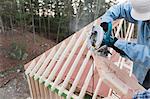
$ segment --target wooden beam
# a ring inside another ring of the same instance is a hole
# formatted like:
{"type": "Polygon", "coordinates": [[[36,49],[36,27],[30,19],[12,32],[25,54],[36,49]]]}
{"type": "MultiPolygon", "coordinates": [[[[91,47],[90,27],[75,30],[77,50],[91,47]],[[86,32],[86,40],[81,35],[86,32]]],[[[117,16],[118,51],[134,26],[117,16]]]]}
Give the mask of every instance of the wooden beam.
{"type": "Polygon", "coordinates": [[[133,96],[131,95],[133,95],[135,91],[141,90],[145,90],[142,86],[138,84],[137,80],[134,79],[133,76],[131,77],[128,76],[127,72],[114,65],[111,61],[105,58],[100,56],[92,55],[94,59],[96,67],[100,76],[103,76],[104,82],[108,84],[107,85],[111,87],[113,90],[122,95],[127,95],[131,97],[133,96]]]}

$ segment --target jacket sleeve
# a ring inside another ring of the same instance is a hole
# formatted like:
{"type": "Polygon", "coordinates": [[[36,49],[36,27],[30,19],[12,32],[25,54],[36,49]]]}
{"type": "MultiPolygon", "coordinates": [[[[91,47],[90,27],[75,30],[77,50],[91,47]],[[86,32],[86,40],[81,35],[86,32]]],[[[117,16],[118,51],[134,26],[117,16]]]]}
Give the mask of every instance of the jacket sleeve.
{"type": "Polygon", "coordinates": [[[148,46],[135,43],[131,42],[128,42],[124,40],[119,40],[117,41],[116,41],[114,45],[118,48],[122,50],[129,56],[131,60],[135,62],[141,64],[143,64],[148,67],[145,68],[149,69],[150,67],[149,62],[150,64],[150,47],[148,46]]]}
{"type": "Polygon", "coordinates": [[[124,3],[115,5],[113,6],[107,11],[106,12],[101,18],[101,22],[111,22],[117,19],[119,19],[123,18],[128,21],[132,23],[136,23],[137,21],[132,18],[131,15],[131,10],[132,8],[130,3],[128,2],[129,3],[124,3]]]}

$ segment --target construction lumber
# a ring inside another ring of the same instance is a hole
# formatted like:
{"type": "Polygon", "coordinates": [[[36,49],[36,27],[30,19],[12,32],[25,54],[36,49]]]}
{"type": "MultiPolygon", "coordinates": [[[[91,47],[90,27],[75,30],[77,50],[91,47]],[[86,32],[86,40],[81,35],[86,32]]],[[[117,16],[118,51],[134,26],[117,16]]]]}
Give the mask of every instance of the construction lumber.
{"type": "Polygon", "coordinates": [[[127,96],[131,98],[132,98],[132,97],[136,91],[143,90],[145,90],[138,82],[133,76],[133,74],[130,78],[129,75],[127,75],[126,71],[125,71],[114,65],[114,63],[113,63],[109,60],[103,57],[92,54],[94,55],[92,55],[94,59],[94,64],[95,64],[99,74],[105,83],[107,83],[107,85],[120,95],[123,96],[127,96]]]}

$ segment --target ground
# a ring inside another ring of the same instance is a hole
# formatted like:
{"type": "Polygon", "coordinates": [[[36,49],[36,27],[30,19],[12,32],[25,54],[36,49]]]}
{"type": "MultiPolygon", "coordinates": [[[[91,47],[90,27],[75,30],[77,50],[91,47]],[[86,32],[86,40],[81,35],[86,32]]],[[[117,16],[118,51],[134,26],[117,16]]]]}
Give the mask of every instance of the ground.
{"type": "Polygon", "coordinates": [[[18,74],[15,78],[11,79],[10,80],[6,85],[0,88],[0,99],[25,99],[30,96],[27,82],[25,77],[23,73],[18,73],[18,74]]]}
{"type": "Polygon", "coordinates": [[[25,64],[36,57],[52,47],[57,44],[54,41],[50,40],[47,39],[38,35],[35,36],[36,39],[34,44],[33,40],[33,34],[28,32],[20,33],[19,30],[15,29],[13,34],[8,34],[10,33],[4,34],[0,34],[0,99],[25,99],[30,96],[29,93],[29,91],[26,79],[24,74],[24,70],[23,65],[25,64]],[[28,57],[23,60],[21,60],[13,59],[11,56],[10,58],[11,46],[13,42],[18,43],[24,45],[25,45],[27,56],[28,57]]]}

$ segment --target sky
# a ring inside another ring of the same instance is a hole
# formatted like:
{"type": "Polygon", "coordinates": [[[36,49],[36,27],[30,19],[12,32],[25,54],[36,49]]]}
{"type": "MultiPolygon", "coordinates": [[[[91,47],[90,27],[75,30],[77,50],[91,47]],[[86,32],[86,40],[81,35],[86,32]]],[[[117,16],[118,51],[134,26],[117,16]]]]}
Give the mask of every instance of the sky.
{"type": "Polygon", "coordinates": [[[116,0],[120,3],[121,3],[125,1],[128,1],[126,0],[116,0]]]}
{"type": "MultiPolygon", "coordinates": [[[[114,0],[115,1],[121,3],[127,0],[114,0]]],[[[106,0],[104,1],[109,2],[111,0],[106,0]]],[[[113,0],[112,0],[112,1],[113,1],[113,0]]]]}

